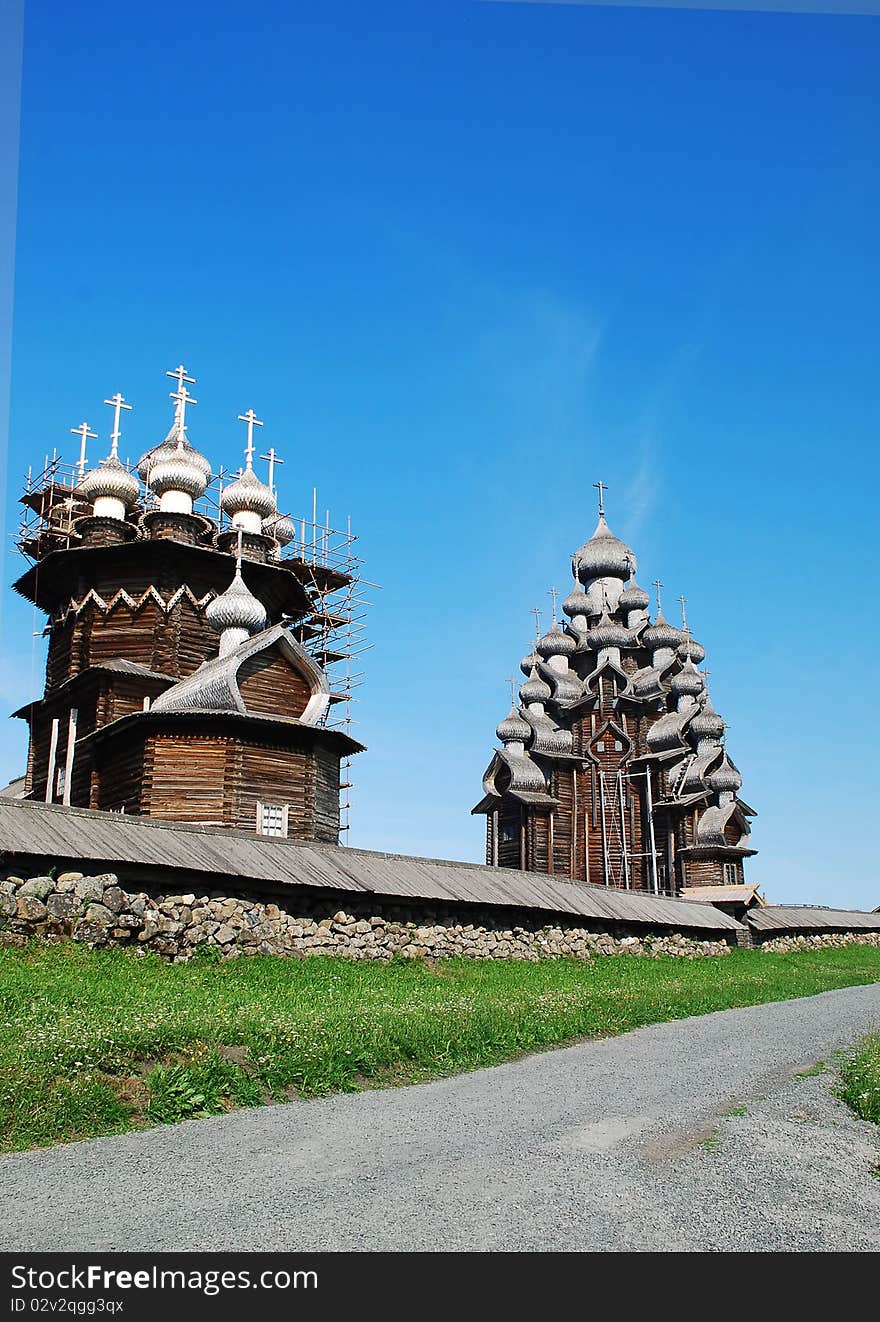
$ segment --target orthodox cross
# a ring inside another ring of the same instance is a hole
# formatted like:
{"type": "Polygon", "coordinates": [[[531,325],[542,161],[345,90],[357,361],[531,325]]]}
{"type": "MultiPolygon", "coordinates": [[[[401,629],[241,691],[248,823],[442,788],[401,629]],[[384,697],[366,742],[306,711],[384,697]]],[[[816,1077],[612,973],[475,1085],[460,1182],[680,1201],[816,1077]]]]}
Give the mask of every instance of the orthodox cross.
{"type": "Polygon", "coordinates": [[[601,481],[596,481],[593,485],[598,491],[598,510],[600,518],[604,517],[604,491],[608,490],[608,487],[601,481]]]}
{"type": "Polygon", "coordinates": [[[511,699],[511,703],[515,708],[516,702],[516,692],[515,694],[516,681],[515,677],[507,677],[506,682],[510,685],[511,699]]]}
{"type": "Polygon", "coordinates": [[[541,635],[540,618],[540,608],[536,607],[533,608],[531,613],[535,616],[535,632],[536,640],[539,640],[541,635]]]}
{"type": "Polygon", "coordinates": [[[186,428],[185,419],[185,413],[187,402],[194,405],[199,402],[187,391],[185,383],[195,384],[195,379],[187,375],[184,365],[179,365],[177,369],[166,372],[166,376],[176,379],[178,383],[178,389],[170,394],[170,398],[176,401],[176,417],[180,430],[184,432],[186,428]]]}
{"type": "Polygon", "coordinates": [[[553,586],[547,594],[551,596],[552,602],[552,621],[554,626],[557,624],[557,589],[553,586]]]}
{"type": "Polygon", "coordinates": [[[121,436],[120,423],[121,410],[132,411],[132,406],[126,403],[121,393],[117,391],[115,395],[109,399],[105,399],[104,403],[114,408],[114,426],[111,436],[111,454],[116,458],[118,450],[118,442],[121,436]]]}
{"type": "Polygon", "coordinates": [[[656,591],[657,609],[658,615],[662,614],[661,594],[661,590],[664,585],[662,583],[659,579],[652,581],[656,591]]]}
{"type": "MultiPolygon", "coordinates": [[[[274,494],[274,470],[276,465],[283,465],[284,461],[279,458],[273,445],[266,454],[260,456],[261,460],[267,460],[269,465],[268,480],[268,485],[274,494]]],[[[263,425],[261,423],[256,425],[263,425]]]]}
{"type": "Polygon", "coordinates": [[[80,454],[78,464],[80,477],[82,477],[86,463],[86,453],[87,439],[97,439],[97,434],[90,431],[87,422],[82,422],[79,427],[70,429],[71,433],[81,436],[80,454]]]}
{"type": "Polygon", "coordinates": [[[686,614],[686,599],[683,595],[678,598],[681,610],[682,627],[685,632],[688,632],[688,628],[686,614]]]}
{"type": "Polygon", "coordinates": [[[253,456],[255,452],[255,447],[253,443],[253,430],[254,426],[263,426],[263,422],[258,420],[252,408],[249,408],[244,415],[238,415],[238,420],[245,422],[247,425],[247,444],[245,448],[245,453],[247,468],[252,470],[253,464],[253,456]]]}

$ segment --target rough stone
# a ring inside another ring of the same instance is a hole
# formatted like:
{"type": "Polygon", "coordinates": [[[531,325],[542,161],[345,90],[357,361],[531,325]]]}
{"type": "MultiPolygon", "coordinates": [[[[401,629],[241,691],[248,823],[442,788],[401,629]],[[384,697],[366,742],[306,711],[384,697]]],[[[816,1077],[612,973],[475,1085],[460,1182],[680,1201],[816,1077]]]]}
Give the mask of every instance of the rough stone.
{"type": "Polygon", "coordinates": [[[84,877],[74,883],[73,892],[83,900],[99,903],[103,900],[104,889],[110,882],[98,877],[84,877]]]}
{"type": "Polygon", "coordinates": [[[19,896],[17,900],[17,918],[31,922],[43,922],[47,916],[47,908],[43,901],[35,896],[25,894],[19,896]]]}
{"type": "Polygon", "coordinates": [[[87,922],[99,926],[107,926],[113,924],[116,918],[115,914],[103,904],[97,903],[89,905],[84,916],[87,922]]]}

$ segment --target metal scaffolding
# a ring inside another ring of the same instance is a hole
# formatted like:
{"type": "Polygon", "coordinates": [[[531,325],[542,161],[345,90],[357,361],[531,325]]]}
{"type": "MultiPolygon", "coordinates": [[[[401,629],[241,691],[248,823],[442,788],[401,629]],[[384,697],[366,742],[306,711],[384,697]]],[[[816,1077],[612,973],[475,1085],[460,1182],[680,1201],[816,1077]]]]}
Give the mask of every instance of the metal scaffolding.
{"type": "MultiPolygon", "coordinates": [[[[317,492],[313,489],[311,517],[290,518],[295,532],[290,541],[272,555],[297,578],[310,600],[310,610],[301,617],[288,622],[291,632],[328,676],[332,693],[322,724],[351,734],[357,722],[352,711],[364,679],[360,660],[369,647],[366,638],[367,591],[377,586],[362,578],[362,561],[356,551],[357,537],[352,533],[350,517],[342,529],[332,526],[329,509],[321,522],[317,512],[317,492]]],[[[29,468],[21,501],[24,511],[14,540],[17,550],[34,564],[51,550],[65,549],[80,542],[75,526],[77,520],[90,512],[90,506],[77,498],[75,489],[87,464],[64,462],[54,451],[38,473],[29,468]]],[[[220,504],[223,490],[239,473],[221,467],[193,509],[223,532],[232,527],[220,504]]],[[[343,761],[340,790],[340,831],[349,831],[352,782],[350,758],[343,761]]],[[[142,487],[140,499],[129,512],[128,520],[136,523],[141,515],[159,507],[158,497],[142,487]]],[[[126,460],[125,468],[136,474],[136,465],[126,460]]]]}

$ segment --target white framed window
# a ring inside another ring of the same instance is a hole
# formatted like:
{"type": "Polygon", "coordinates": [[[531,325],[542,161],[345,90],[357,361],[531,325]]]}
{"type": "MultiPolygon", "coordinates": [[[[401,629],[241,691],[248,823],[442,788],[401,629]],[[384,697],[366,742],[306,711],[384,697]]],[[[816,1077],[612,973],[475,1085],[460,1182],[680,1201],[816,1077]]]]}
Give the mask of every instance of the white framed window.
{"type": "Polygon", "coordinates": [[[288,837],[288,824],[289,808],[287,804],[268,804],[258,802],[256,806],[256,829],[258,834],[276,837],[288,837]]]}
{"type": "Polygon", "coordinates": [[[735,885],[739,884],[739,865],[736,863],[726,862],[723,866],[723,880],[725,885],[735,885]]]}

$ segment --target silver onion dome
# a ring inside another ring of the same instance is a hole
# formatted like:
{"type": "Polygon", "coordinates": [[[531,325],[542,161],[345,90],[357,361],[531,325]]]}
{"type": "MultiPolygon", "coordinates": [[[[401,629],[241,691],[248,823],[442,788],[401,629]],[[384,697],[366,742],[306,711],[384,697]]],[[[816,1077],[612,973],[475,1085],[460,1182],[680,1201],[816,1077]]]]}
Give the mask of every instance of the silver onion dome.
{"type": "Polygon", "coordinates": [[[520,687],[519,694],[521,701],[527,704],[532,703],[545,703],[551,698],[551,688],[533,671],[529,679],[520,687]]]}
{"type": "Polygon", "coordinates": [[[628,579],[635,568],[635,558],[630,548],[611,533],[603,515],[600,516],[597,526],[591,538],[574,555],[572,561],[573,570],[583,584],[597,578],[612,577],[628,579]]]}
{"type": "Polygon", "coordinates": [[[188,463],[197,468],[203,474],[206,487],[211,478],[211,467],[209,461],[197,450],[193,447],[180,427],[176,422],[163,441],[158,445],[147,451],[140,459],[138,465],[138,472],[144,483],[150,483],[152,473],[156,466],[162,462],[176,456],[181,446],[188,463]]]}
{"type": "Polygon", "coordinates": [[[262,482],[250,468],[246,468],[238,478],[223,491],[220,502],[221,507],[226,514],[233,518],[237,514],[246,512],[258,515],[263,520],[276,512],[276,498],[268,486],[262,482]]]}
{"type": "Polygon", "coordinates": [[[624,588],[617,605],[624,610],[644,610],[649,606],[650,600],[649,594],[636,583],[634,579],[624,588]]]}
{"type": "Polygon", "coordinates": [[[520,668],[523,674],[528,678],[542,659],[534,648],[520,663],[520,668]]]}
{"type": "Polygon", "coordinates": [[[704,688],[704,678],[688,659],[680,671],[674,675],[670,683],[671,692],[676,696],[698,696],[704,688]]]}
{"type": "Polygon", "coordinates": [[[644,632],[642,636],[642,643],[652,651],[660,649],[677,649],[683,640],[681,631],[669,624],[660,612],[654,622],[644,632]]]}
{"type": "Polygon", "coordinates": [[[180,492],[196,500],[204,494],[210,475],[210,466],[193,448],[178,440],[177,445],[162,445],[156,452],[156,458],[149,469],[147,481],[151,490],[160,497],[168,491],[180,492]],[[202,459],[202,464],[196,461],[202,459]]]}
{"type": "Polygon", "coordinates": [[[499,740],[505,744],[515,741],[525,743],[531,735],[531,726],[512,705],[509,714],[496,728],[496,734],[499,740]]]}
{"type": "Polygon", "coordinates": [[[625,647],[631,641],[629,631],[625,626],[614,620],[604,611],[598,623],[589,632],[587,636],[587,644],[594,650],[625,647]]]}
{"type": "Polygon", "coordinates": [[[691,720],[689,726],[689,732],[699,739],[707,738],[712,739],[720,739],[724,732],[725,724],[723,720],[715,711],[708,697],[702,708],[691,720]]]}
{"type": "Polygon", "coordinates": [[[699,664],[705,660],[706,654],[705,648],[695,640],[693,638],[688,631],[684,631],[684,638],[678,649],[678,655],[681,660],[689,659],[695,664],[699,664]]]}
{"type": "Polygon", "coordinates": [[[97,466],[85,474],[76,486],[76,496],[91,504],[102,498],[108,498],[120,501],[128,508],[134,503],[140,492],[140,486],[135,476],[126,469],[116,456],[110,455],[97,466]]]}
{"type": "Polygon", "coordinates": [[[296,537],[296,526],[287,515],[279,514],[267,520],[265,526],[265,531],[282,547],[287,545],[296,537]]]}
{"type": "Polygon", "coordinates": [[[575,639],[561,630],[555,625],[537,642],[536,650],[541,657],[548,658],[555,656],[567,656],[576,652],[577,644],[575,639]]]}
{"type": "Polygon", "coordinates": [[[591,601],[578,580],[571,591],[562,604],[562,611],[570,618],[589,615],[591,610],[591,601]]]}
{"type": "Polygon", "coordinates": [[[208,621],[215,630],[222,633],[225,629],[243,629],[253,633],[263,628],[267,621],[266,611],[262,604],[251,592],[243,580],[240,567],[237,567],[232,582],[228,588],[208,605],[206,615],[208,621]]]}
{"type": "Polygon", "coordinates": [[[723,761],[718,768],[707,776],[706,780],[711,789],[719,793],[726,792],[736,793],[742,786],[742,777],[725,754],[723,761]]]}

